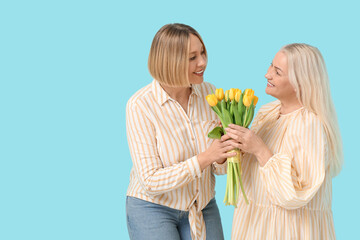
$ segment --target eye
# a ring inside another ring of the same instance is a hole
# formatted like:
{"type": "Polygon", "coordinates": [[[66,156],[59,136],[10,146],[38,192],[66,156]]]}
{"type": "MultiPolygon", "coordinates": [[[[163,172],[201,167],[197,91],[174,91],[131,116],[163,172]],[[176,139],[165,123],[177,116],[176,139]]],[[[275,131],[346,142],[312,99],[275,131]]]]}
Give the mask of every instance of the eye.
{"type": "Polygon", "coordinates": [[[196,59],[196,56],[194,56],[189,59],[191,61],[192,61],[196,59]]]}
{"type": "Polygon", "coordinates": [[[204,49],[201,53],[203,56],[205,54],[205,50],[204,49]]]}
{"type": "Polygon", "coordinates": [[[276,74],[280,76],[280,74],[276,69],[276,74]]]}

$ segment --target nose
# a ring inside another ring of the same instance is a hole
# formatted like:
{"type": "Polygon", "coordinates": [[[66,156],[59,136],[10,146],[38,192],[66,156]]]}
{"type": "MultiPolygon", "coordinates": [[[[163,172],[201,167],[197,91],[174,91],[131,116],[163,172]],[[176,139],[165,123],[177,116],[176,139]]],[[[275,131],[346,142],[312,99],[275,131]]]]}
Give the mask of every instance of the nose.
{"type": "Polygon", "coordinates": [[[269,73],[267,72],[265,75],[265,77],[266,79],[270,79],[271,78],[269,73]]]}
{"type": "Polygon", "coordinates": [[[271,79],[272,77],[271,73],[270,72],[271,67],[270,66],[266,74],[265,75],[266,80],[267,79],[271,79]]]}
{"type": "Polygon", "coordinates": [[[200,57],[199,56],[199,60],[197,64],[199,67],[204,67],[206,65],[207,61],[207,59],[205,55],[204,55],[200,57]]]}

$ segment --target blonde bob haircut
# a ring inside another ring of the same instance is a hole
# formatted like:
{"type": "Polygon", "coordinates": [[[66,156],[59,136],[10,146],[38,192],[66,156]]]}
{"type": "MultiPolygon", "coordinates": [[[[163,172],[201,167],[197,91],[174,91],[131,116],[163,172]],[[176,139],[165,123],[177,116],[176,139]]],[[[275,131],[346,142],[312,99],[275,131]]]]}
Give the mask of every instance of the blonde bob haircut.
{"type": "Polygon", "coordinates": [[[329,146],[330,154],[329,164],[330,174],[334,177],[340,173],[343,163],[343,155],[342,142],[335,108],[332,100],[328,75],[323,57],[318,49],[312,46],[305,44],[294,43],[282,47],[281,50],[287,56],[288,66],[288,74],[290,82],[296,91],[297,97],[301,104],[306,108],[316,114],[323,124],[329,146]]]}
{"type": "Polygon", "coordinates": [[[148,61],[148,65],[149,71],[153,78],[165,86],[174,87],[186,87],[190,86],[188,74],[190,43],[190,33],[198,37],[202,44],[204,49],[205,55],[207,57],[206,49],[202,39],[198,32],[190,26],[183,24],[175,23],[173,24],[168,24],[162,27],[156,34],[153,40],[150,51],[148,61]]]}

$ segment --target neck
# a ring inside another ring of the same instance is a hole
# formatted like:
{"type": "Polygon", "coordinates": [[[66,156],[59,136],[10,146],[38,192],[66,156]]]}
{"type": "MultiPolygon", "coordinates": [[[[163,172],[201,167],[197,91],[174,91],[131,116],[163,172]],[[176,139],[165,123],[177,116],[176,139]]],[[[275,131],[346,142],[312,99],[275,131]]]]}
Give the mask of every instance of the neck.
{"type": "Polygon", "coordinates": [[[302,107],[302,106],[298,100],[297,98],[291,98],[293,99],[281,100],[280,99],[281,103],[280,114],[285,114],[290,113],[302,107]]]}
{"type": "Polygon", "coordinates": [[[164,90],[168,93],[171,98],[181,103],[185,101],[187,102],[191,93],[191,87],[172,87],[161,85],[164,90]]]}

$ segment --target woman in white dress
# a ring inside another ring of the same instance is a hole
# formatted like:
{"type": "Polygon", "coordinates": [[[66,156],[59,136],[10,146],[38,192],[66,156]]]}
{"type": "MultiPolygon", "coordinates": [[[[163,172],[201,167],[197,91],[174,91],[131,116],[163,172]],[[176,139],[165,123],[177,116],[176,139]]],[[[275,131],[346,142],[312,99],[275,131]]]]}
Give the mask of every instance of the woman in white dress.
{"type": "Polygon", "coordinates": [[[242,150],[245,154],[242,162],[244,187],[250,202],[247,206],[240,193],[238,206],[235,210],[233,220],[232,239],[335,239],[335,234],[331,207],[332,201],[332,178],[340,172],[343,160],[341,138],[334,106],[331,97],[328,77],[324,61],[321,54],[317,48],[304,44],[291,44],[285,46],[276,54],[266,75],[267,82],[266,93],[278,99],[263,106],[255,117],[251,130],[231,124],[222,140],[231,138],[236,140],[233,146],[242,150]]]}

